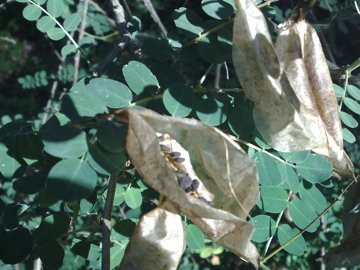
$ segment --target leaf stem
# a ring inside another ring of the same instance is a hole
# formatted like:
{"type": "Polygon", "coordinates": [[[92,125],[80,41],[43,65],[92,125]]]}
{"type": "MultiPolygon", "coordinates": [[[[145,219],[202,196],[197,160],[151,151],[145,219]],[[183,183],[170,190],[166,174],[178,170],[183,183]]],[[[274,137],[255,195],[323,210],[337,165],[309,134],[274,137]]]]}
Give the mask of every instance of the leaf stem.
{"type": "Polygon", "coordinates": [[[348,82],[350,75],[349,71],[346,68],[345,73],[344,89],[344,90],[343,94],[340,100],[339,107],[339,112],[341,112],[342,107],[344,100],[346,96],[347,90],[348,82]]]}
{"type": "Polygon", "coordinates": [[[288,165],[294,168],[296,168],[296,165],[289,163],[281,158],[269,152],[264,149],[253,144],[236,137],[232,136],[230,136],[233,140],[237,141],[245,145],[258,151],[258,152],[262,152],[268,155],[276,160],[280,162],[288,165]]]}
{"type": "Polygon", "coordinates": [[[56,18],[54,17],[49,13],[48,13],[46,9],[45,9],[40,5],[31,0],[26,0],[30,3],[36,6],[43,12],[48,16],[55,21],[55,22],[59,27],[65,34],[74,45],[78,50],[80,47],[67,31],[64,28],[56,18]]]}
{"type": "Polygon", "coordinates": [[[281,246],[276,249],[267,256],[262,259],[261,262],[261,263],[265,263],[267,261],[287,246],[292,243],[299,237],[312,225],[319,219],[329,211],[335,204],[344,194],[350,187],[353,183],[357,181],[357,178],[354,177],[353,179],[338,196],[334,201],[332,204],[331,204],[326,208],[312,221],[300,232],[281,246]]]}
{"type": "Polygon", "coordinates": [[[111,226],[112,228],[111,221],[111,216],[114,198],[115,194],[117,178],[117,175],[113,174],[109,177],[108,188],[106,197],[105,206],[103,211],[102,222],[102,256],[101,260],[102,270],[110,270],[110,248],[111,226]]]}
{"type": "Polygon", "coordinates": [[[353,72],[351,71],[353,71],[359,67],[360,67],[360,58],[358,59],[347,67],[346,71],[350,74],[353,72]]]}

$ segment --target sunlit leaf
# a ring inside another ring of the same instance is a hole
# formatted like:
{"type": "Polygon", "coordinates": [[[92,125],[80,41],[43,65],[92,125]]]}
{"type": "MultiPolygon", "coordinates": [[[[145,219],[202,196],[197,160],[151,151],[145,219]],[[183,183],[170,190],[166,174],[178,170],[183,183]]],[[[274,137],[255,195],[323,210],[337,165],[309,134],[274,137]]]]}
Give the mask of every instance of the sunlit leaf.
{"type": "MultiPolygon", "coordinates": [[[[290,202],[288,210],[290,215],[293,220],[293,221],[300,229],[304,229],[307,226],[314,220],[318,217],[315,211],[303,200],[297,199],[295,199],[290,202]]],[[[317,228],[320,224],[320,220],[316,220],[311,226],[306,229],[309,232],[315,232],[317,228]]]]}
{"type": "MultiPolygon", "coordinates": [[[[279,226],[277,233],[277,235],[280,245],[283,245],[291,239],[300,232],[298,229],[292,228],[288,225],[287,224],[283,224],[279,226]]],[[[284,249],[291,254],[298,256],[302,256],[307,249],[307,246],[305,241],[302,235],[300,235],[297,239],[290,244],[285,247],[284,249]]]]}
{"type": "Polygon", "coordinates": [[[255,229],[254,233],[252,237],[252,241],[259,243],[265,242],[266,241],[274,234],[276,229],[275,222],[270,216],[264,215],[259,215],[257,216],[256,216],[251,219],[251,223],[253,224],[255,229]]]}
{"type": "Polygon", "coordinates": [[[311,183],[316,184],[316,183],[320,183],[326,180],[332,176],[332,166],[330,162],[325,158],[319,155],[312,154],[307,157],[305,161],[297,165],[296,168],[297,172],[305,179],[311,183]]]}
{"type": "Polygon", "coordinates": [[[90,195],[93,191],[96,185],[97,180],[97,176],[95,172],[86,162],[76,159],[66,159],[57,163],[50,171],[48,177],[47,185],[50,192],[57,198],[68,201],[79,200],[85,198],[90,195]]]}

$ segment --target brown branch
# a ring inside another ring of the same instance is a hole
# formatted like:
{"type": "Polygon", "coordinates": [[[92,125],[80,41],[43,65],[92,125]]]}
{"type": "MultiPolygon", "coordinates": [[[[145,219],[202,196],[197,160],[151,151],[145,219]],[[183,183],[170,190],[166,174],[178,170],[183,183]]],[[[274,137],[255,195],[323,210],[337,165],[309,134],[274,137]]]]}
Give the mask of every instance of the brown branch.
{"type": "Polygon", "coordinates": [[[160,30],[161,34],[162,37],[165,38],[167,37],[167,31],[165,27],[161,21],[155,9],[152,4],[151,0],[143,0],[145,6],[149,12],[152,18],[157,25],[160,30]]]}
{"type": "MultiPolygon", "coordinates": [[[[87,11],[88,11],[89,0],[84,0],[83,5],[83,10],[81,23],[78,38],[78,44],[80,41],[84,36],[84,34],[86,26],[87,11]]],[[[76,52],[74,59],[74,67],[73,82],[73,86],[78,80],[79,73],[80,59],[81,54],[80,49],[76,52]]]]}
{"type": "Polygon", "coordinates": [[[111,175],[109,178],[108,187],[105,204],[102,219],[102,265],[101,269],[104,270],[110,270],[110,249],[111,225],[111,217],[114,198],[116,188],[117,176],[118,175],[111,175]]]}

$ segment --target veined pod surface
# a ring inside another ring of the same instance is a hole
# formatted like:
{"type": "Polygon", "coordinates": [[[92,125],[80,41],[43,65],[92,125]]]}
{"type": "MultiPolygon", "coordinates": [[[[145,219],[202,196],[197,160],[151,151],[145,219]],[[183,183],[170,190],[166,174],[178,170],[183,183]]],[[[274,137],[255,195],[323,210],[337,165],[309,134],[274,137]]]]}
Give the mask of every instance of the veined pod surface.
{"type": "Polygon", "coordinates": [[[286,152],[312,150],[329,158],[338,173],[346,175],[352,175],[353,165],[343,150],[342,141],[341,126],[337,110],[338,108],[325,58],[323,54],[320,42],[314,30],[311,26],[303,22],[296,24],[290,21],[285,23],[290,26],[279,35],[276,46],[273,45],[264,16],[257,7],[253,0],[236,0],[237,11],[234,22],[233,41],[233,59],[237,76],[243,87],[246,96],[254,102],[254,109],[253,113],[256,126],[267,143],[276,150],[286,152]]]}
{"type": "Polygon", "coordinates": [[[312,150],[329,158],[332,162],[335,169],[340,173],[346,175],[351,175],[353,170],[353,165],[343,149],[343,140],[341,124],[338,111],[339,110],[330,74],[320,41],[314,28],[301,18],[297,22],[290,19],[287,23],[288,27],[278,35],[275,47],[281,66],[285,73],[300,102],[310,110],[317,114],[323,123],[320,128],[325,130],[324,143],[313,149],[312,150]]]}
{"type": "Polygon", "coordinates": [[[325,135],[321,120],[315,113],[301,104],[292,88],[286,75],[281,68],[281,64],[274,48],[264,16],[257,7],[253,0],[236,0],[237,11],[234,22],[233,37],[233,60],[235,67],[237,76],[243,87],[246,96],[254,102],[254,119],[256,126],[268,144],[278,151],[287,152],[305,150],[309,150],[323,144],[325,135]]]}
{"type": "MultiPolygon", "coordinates": [[[[183,213],[213,241],[227,248],[243,259],[258,267],[259,254],[256,248],[250,241],[253,233],[253,225],[246,221],[250,211],[255,205],[259,197],[259,184],[255,165],[243,149],[228,136],[221,131],[194,119],[179,118],[160,115],[150,110],[144,109],[140,110],[122,109],[105,116],[109,119],[119,120],[128,124],[128,132],[126,144],[126,148],[132,163],[145,182],[160,193],[183,213]],[[200,197],[193,196],[191,192],[187,192],[179,185],[178,172],[182,166],[187,166],[186,171],[192,179],[198,179],[200,185],[196,191],[200,197]],[[180,152],[185,161],[179,164],[170,164],[159,146],[159,134],[164,134],[160,140],[161,145],[166,142],[167,133],[173,140],[170,150],[180,152]],[[175,145],[176,141],[188,154],[175,145]],[[205,187],[211,196],[206,196],[205,187]],[[191,159],[191,169],[187,162],[191,159]],[[194,169],[194,175],[190,172],[194,169]]],[[[142,245],[136,236],[134,243],[130,240],[130,248],[126,251],[124,260],[128,261],[127,257],[133,257],[132,252],[141,252],[144,257],[148,256],[144,250],[133,245],[142,245]]],[[[178,265],[177,256],[172,256],[172,265],[178,265]]],[[[174,254],[172,250],[164,250],[164,254],[174,254]]],[[[151,236],[150,226],[147,225],[149,240],[151,236]]],[[[141,232],[142,220],[136,230],[141,232]]],[[[147,224],[154,224],[157,220],[151,223],[147,220],[147,224]]],[[[132,269],[124,266],[120,269],[132,269]]],[[[165,247],[160,242],[158,246],[165,247]]],[[[162,242],[162,237],[157,240],[162,242]]],[[[164,258],[166,264],[168,259],[164,258]]]]}

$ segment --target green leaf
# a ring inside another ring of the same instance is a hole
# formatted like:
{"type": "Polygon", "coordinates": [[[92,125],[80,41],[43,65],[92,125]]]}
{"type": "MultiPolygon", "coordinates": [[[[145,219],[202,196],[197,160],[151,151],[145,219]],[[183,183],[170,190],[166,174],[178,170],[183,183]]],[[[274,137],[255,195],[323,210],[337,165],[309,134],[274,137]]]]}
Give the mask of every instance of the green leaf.
{"type": "Polygon", "coordinates": [[[344,140],[349,143],[354,143],[356,140],[356,138],[354,134],[349,130],[347,128],[343,128],[342,131],[344,140]]]}
{"type": "Polygon", "coordinates": [[[85,117],[87,116],[92,117],[99,113],[107,113],[108,109],[106,108],[105,101],[99,99],[97,95],[87,90],[85,86],[84,80],[81,80],[75,84],[70,90],[69,94],[64,96],[62,107],[62,112],[70,118],[75,119],[79,117],[85,117]]]}
{"type": "Polygon", "coordinates": [[[194,105],[195,97],[192,89],[184,84],[180,83],[172,84],[168,89],[166,89],[163,95],[163,102],[165,107],[170,114],[177,117],[184,117],[188,116],[191,112],[194,105]]]}
{"type": "Polygon", "coordinates": [[[122,236],[129,237],[132,235],[136,227],[136,223],[130,219],[123,219],[125,220],[118,221],[114,226],[114,230],[118,233],[122,235],[122,236]]]}
{"type": "Polygon", "coordinates": [[[258,152],[254,154],[253,158],[255,162],[259,177],[260,184],[264,186],[275,186],[281,183],[281,177],[279,169],[277,163],[273,158],[266,154],[262,152],[258,152]]]}
{"type": "Polygon", "coordinates": [[[288,203],[288,199],[289,195],[288,194],[283,188],[279,187],[261,187],[260,192],[260,198],[257,203],[260,208],[264,211],[270,213],[279,213],[285,209],[287,207],[288,203]]]}
{"type": "Polygon", "coordinates": [[[162,62],[165,62],[171,60],[174,52],[173,51],[167,39],[166,39],[145,38],[145,39],[142,44],[142,50],[143,54],[147,56],[162,62]]]}
{"type": "Polygon", "coordinates": [[[347,92],[354,98],[359,101],[360,101],[360,89],[353,85],[348,85],[347,88],[347,92]]]}
{"type": "MultiPolygon", "coordinates": [[[[292,228],[287,224],[283,224],[279,226],[277,233],[277,235],[280,245],[284,245],[286,243],[301,231],[297,230],[299,229],[292,228]]],[[[285,250],[291,254],[298,256],[302,256],[307,249],[307,246],[305,241],[302,235],[299,236],[299,237],[290,244],[285,247],[284,250],[285,250]]]]}
{"type": "Polygon", "coordinates": [[[63,0],[48,0],[46,6],[47,11],[54,17],[56,18],[61,16],[62,15],[64,6],[63,5],[63,0]]]}
{"type": "Polygon", "coordinates": [[[102,147],[107,151],[113,153],[117,153],[124,152],[126,140],[127,132],[127,125],[123,125],[119,123],[111,122],[106,122],[98,128],[97,136],[98,142],[98,144],[102,147]]]}
{"type": "Polygon", "coordinates": [[[228,108],[226,104],[218,100],[208,97],[206,98],[201,100],[197,103],[196,109],[196,113],[199,119],[203,122],[213,126],[217,126],[225,122],[227,118],[228,110],[228,108]]]}
{"type": "Polygon", "coordinates": [[[86,153],[88,149],[85,132],[74,128],[68,127],[62,127],[58,127],[49,129],[43,132],[43,137],[44,151],[53,156],[61,158],[76,158],[81,156],[86,153]]]}
{"type": "Polygon", "coordinates": [[[345,97],[344,100],[344,104],[353,112],[359,115],[360,115],[360,104],[356,101],[351,98],[347,97],[345,97]]]}
{"type": "Polygon", "coordinates": [[[126,192],[124,188],[121,184],[116,184],[116,189],[114,199],[113,205],[115,206],[119,206],[121,204],[125,201],[125,194],[126,192]]]}
{"type": "Polygon", "coordinates": [[[153,93],[159,89],[159,84],[156,77],[153,74],[145,65],[137,61],[131,61],[123,67],[122,71],[125,79],[127,83],[133,92],[139,95],[144,92],[153,93]]]}
{"type": "Polygon", "coordinates": [[[16,146],[18,154],[23,158],[34,159],[41,159],[42,155],[43,145],[41,141],[41,139],[39,135],[35,133],[32,127],[28,126],[28,127],[24,128],[24,134],[17,136],[16,141],[16,146]]]}
{"type": "Polygon", "coordinates": [[[135,209],[140,207],[142,203],[142,198],[141,189],[131,187],[127,189],[125,195],[125,202],[130,208],[135,209]]]}
{"type": "Polygon", "coordinates": [[[55,240],[51,240],[51,241],[41,243],[41,245],[37,244],[36,248],[37,252],[38,253],[41,260],[42,264],[45,269],[59,269],[63,264],[63,260],[65,255],[63,247],[56,241],[55,240]]]}
{"type": "Polygon", "coordinates": [[[65,37],[65,33],[64,32],[61,28],[57,27],[52,27],[54,28],[49,29],[47,32],[48,37],[53,40],[56,41],[60,40],[65,37]]]}
{"type": "Polygon", "coordinates": [[[285,160],[290,162],[293,163],[300,163],[306,160],[310,154],[310,151],[308,150],[304,151],[288,152],[278,152],[285,160]]]}
{"type": "Polygon", "coordinates": [[[297,172],[305,179],[311,183],[316,184],[316,183],[320,183],[326,180],[332,176],[332,164],[325,158],[319,155],[314,154],[310,154],[306,159],[305,161],[297,165],[296,168],[297,172]]]}
{"type": "Polygon", "coordinates": [[[37,243],[45,243],[50,240],[55,240],[67,232],[70,228],[70,224],[71,220],[69,215],[67,213],[63,212],[58,212],[51,215],[49,215],[43,218],[41,222],[39,227],[33,232],[33,236],[37,243]]]}
{"type": "Polygon", "coordinates": [[[34,2],[40,5],[42,5],[48,0],[33,0],[34,2]]]}
{"type": "Polygon", "coordinates": [[[89,144],[89,152],[87,156],[87,159],[92,168],[101,174],[105,175],[116,174],[120,172],[124,168],[126,160],[125,152],[113,153],[106,151],[102,149],[97,145],[89,144]]]}
{"type": "MultiPolygon", "coordinates": [[[[296,226],[297,226],[301,229],[303,229],[307,226],[314,220],[318,217],[315,211],[302,200],[298,199],[295,199],[290,202],[288,210],[291,217],[296,226]]],[[[306,231],[311,232],[315,232],[317,228],[320,224],[320,220],[316,220],[315,223],[310,226],[306,231]]]]}
{"type": "Polygon", "coordinates": [[[95,188],[97,180],[97,176],[93,169],[86,162],[76,159],[66,159],[57,163],[49,172],[47,185],[50,192],[54,197],[67,201],[79,200],[85,198],[91,194],[95,188]]]}
{"type": "Polygon", "coordinates": [[[22,177],[18,179],[13,182],[13,187],[16,191],[28,194],[33,194],[40,191],[44,186],[45,184],[46,179],[46,175],[42,172],[38,172],[36,173],[28,176],[22,177]]]}
{"type": "Polygon", "coordinates": [[[175,10],[173,14],[173,17],[176,27],[198,36],[199,35],[203,32],[204,28],[203,27],[203,22],[201,18],[194,12],[190,10],[183,7],[180,8],[175,10]]]}
{"type": "Polygon", "coordinates": [[[265,215],[260,215],[253,217],[250,221],[254,226],[255,230],[251,240],[257,243],[261,243],[266,241],[275,233],[276,229],[276,224],[274,220],[269,216],[265,215]]]}
{"type": "Polygon", "coordinates": [[[196,47],[199,54],[201,58],[210,63],[215,63],[219,64],[229,60],[231,58],[232,52],[232,47],[228,44],[224,42],[220,42],[216,37],[206,37],[204,38],[203,38],[198,42],[196,47]]]}
{"type": "Polygon", "coordinates": [[[56,23],[51,17],[47,16],[43,16],[37,21],[36,25],[39,31],[45,33],[54,27],[56,23]]]}
{"type": "Polygon", "coordinates": [[[132,100],[132,94],[129,88],[125,85],[117,81],[111,79],[101,78],[95,78],[90,81],[86,88],[88,92],[95,95],[106,104],[107,107],[114,108],[120,108],[129,106],[132,100]]]}
{"type": "Polygon", "coordinates": [[[187,244],[189,248],[195,250],[204,247],[204,243],[205,239],[204,235],[200,229],[196,226],[192,224],[188,224],[186,227],[186,236],[187,244]]]}
{"type": "Polygon", "coordinates": [[[11,178],[17,169],[20,168],[21,164],[13,157],[8,153],[8,149],[4,144],[0,143],[0,171],[2,175],[6,178],[11,178]]]}
{"type": "Polygon", "coordinates": [[[312,208],[318,213],[321,213],[328,205],[327,201],[323,194],[320,191],[315,185],[310,185],[310,187],[308,188],[304,186],[303,182],[300,186],[299,190],[299,194],[302,201],[312,208]]]}
{"type": "Polygon", "coordinates": [[[23,10],[22,14],[24,18],[30,21],[34,21],[40,18],[42,12],[36,5],[30,4],[23,9],[23,10]]]}
{"type": "Polygon", "coordinates": [[[122,243],[115,242],[113,246],[110,249],[110,269],[114,269],[119,265],[122,260],[125,251],[126,245],[122,243]]]}
{"type": "Polygon", "coordinates": [[[68,56],[68,55],[76,53],[77,49],[78,48],[74,45],[72,44],[68,44],[64,46],[63,46],[61,50],[61,55],[64,57],[68,56]]]}
{"type": "Polygon", "coordinates": [[[97,44],[96,40],[92,37],[88,36],[84,37],[79,41],[79,46],[83,47],[87,47],[84,45],[95,45],[97,44]]]}
{"type": "Polygon", "coordinates": [[[201,5],[204,12],[211,17],[220,20],[224,20],[229,18],[233,16],[234,12],[234,10],[232,6],[226,2],[221,0],[216,1],[212,0],[202,0],[201,5]]]}
{"type": "Polygon", "coordinates": [[[8,231],[6,233],[5,241],[1,241],[1,250],[0,259],[6,264],[16,264],[22,262],[30,253],[33,247],[33,240],[31,235],[29,231],[22,227],[20,227],[14,230],[8,231]]]}
{"type": "Polygon", "coordinates": [[[351,115],[345,112],[341,111],[340,112],[340,118],[343,123],[347,126],[351,128],[356,128],[358,125],[358,123],[356,119],[351,115]]]}
{"type": "Polygon", "coordinates": [[[228,124],[232,132],[236,135],[240,137],[245,137],[249,136],[254,132],[255,128],[255,127],[252,115],[252,108],[251,108],[247,106],[236,106],[235,104],[235,106],[231,111],[228,117],[228,124]]]}
{"type": "Polygon", "coordinates": [[[19,216],[25,212],[29,207],[28,205],[24,204],[18,204],[13,203],[6,205],[2,218],[2,225],[7,229],[14,229],[18,227],[19,225],[19,216]]]}
{"type": "Polygon", "coordinates": [[[287,164],[282,163],[278,162],[280,163],[277,163],[280,173],[281,176],[281,180],[286,182],[293,193],[297,193],[299,188],[299,178],[294,169],[295,168],[293,168],[287,164]]]}
{"type": "Polygon", "coordinates": [[[78,27],[81,21],[81,17],[80,14],[76,13],[72,13],[67,16],[66,17],[63,24],[64,29],[70,32],[73,31],[77,30],[78,27]]]}
{"type": "Polygon", "coordinates": [[[336,84],[333,84],[333,86],[336,97],[341,98],[343,97],[344,93],[344,89],[340,86],[336,84]]]}

